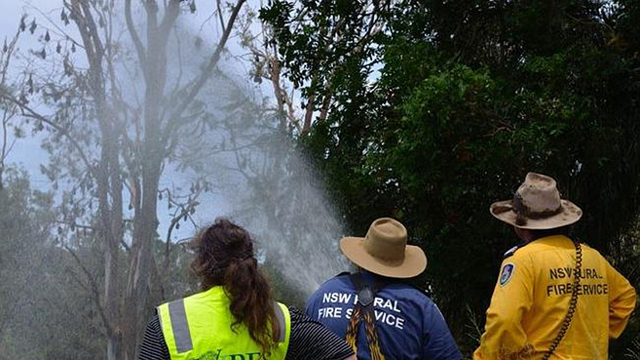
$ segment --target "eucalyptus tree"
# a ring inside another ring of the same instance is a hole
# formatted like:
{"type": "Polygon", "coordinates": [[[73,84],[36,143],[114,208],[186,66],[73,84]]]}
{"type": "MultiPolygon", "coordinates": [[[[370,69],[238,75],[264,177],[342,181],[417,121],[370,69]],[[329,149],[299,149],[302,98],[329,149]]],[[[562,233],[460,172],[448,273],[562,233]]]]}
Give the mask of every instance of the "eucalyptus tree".
{"type": "MultiPolygon", "coordinates": [[[[38,36],[42,47],[31,51],[31,61],[22,75],[25,79],[21,88],[2,90],[2,98],[18,107],[24,120],[37,132],[43,131],[48,135],[42,146],[50,152],[50,163],[42,169],[62,193],[62,221],[67,232],[89,229],[100,237],[99,248],[103,255],[103,280],[86,271],[93,295],[94,305],[107,338],[107,359],[134,359],[140,335],[155,300],[150,297],[161,284],[163,269],[158,268],[154,254],[158,233],[158,202],[163,198],[177,209],[170,231],[192,215],[198,203],[197,197],[212,186],[203,179],[195,179],[189,190],[177,190],[176,186],[160,189],[161,178],[175,159],[175,151],[187,133],[192,137],[203,135],[194,131],[213,121],[199,95],[217,69],[244,1],[238,0],[225,7],[218,1],[217,14],[221,31],[213,49],[201,49],[196,59],[183,51],[192,53],[202,46],[202,40],[186,31],[180,31],[179,19],[197,11],[195,1],[149,1],[63,0],[59,18],[53,19],[42,13],[33,18],[22,18],[19,29],[38,36]],[[197,65],[188,68],[186,58],[197,65]],[[185,51],[181,41],[189,45],[185,51]]],[[[75,257],[80,267],[89,267],[80,256],[75,257]]],[[[73,246],[65,246],[70,253],[76,251],[73,246]]],[[[171,237],[167,236],[166,247],[170,247],[171,237]]]]}

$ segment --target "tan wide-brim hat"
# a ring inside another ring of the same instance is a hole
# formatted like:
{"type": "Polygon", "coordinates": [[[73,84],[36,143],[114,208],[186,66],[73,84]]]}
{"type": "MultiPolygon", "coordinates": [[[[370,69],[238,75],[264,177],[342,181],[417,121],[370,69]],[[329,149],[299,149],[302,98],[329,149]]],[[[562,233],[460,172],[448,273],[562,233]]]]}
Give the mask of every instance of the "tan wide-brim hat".
{"type": "Polygon", "coordinates": [[[407,232],[404,226],[396,220],[391,218],[379,218],[372,223],[365,237],[343,237],[340,242],[340,249],[349,260],[358,266],[373,273],[392,278],[410,278],[421,274],[426,268],[427,260],[423,250],[417,246],[407,245],[407,232]]]}
{"type": "Polygon", "coordinates": [[[535,173],[528,173],[524,182],[517,190],[512,200],[501,201],[491,204],[490,213],[499,220],[522,229],[541,230],[552,229],[570,225],[578,221],[582,216],[582,210],[569,200],[561,199],[555,180],[548,176],[535,173]]]}

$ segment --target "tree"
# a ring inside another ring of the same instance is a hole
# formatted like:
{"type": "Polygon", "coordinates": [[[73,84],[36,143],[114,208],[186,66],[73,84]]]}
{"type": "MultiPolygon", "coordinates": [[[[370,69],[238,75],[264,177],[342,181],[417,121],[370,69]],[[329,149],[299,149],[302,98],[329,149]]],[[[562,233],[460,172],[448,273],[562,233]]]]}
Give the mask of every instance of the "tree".
{"type": "Polygon", "coordinates": [[[300,89],[308,105],[318,87],[302,80],[318,73],[328,82],[321,89],[331,89],[332,101],[326,118],[317,113],[309,134],[301,139],[315,158],[352,230],[362,234],[375,217],[394,215],[407,225],[413,241],[424,248],[429,259],[429,269],[417,284],[431,289],[461,345],[474,347],[463,338],[468,311],[459,298],[484,299],[468,304],[474,313],[482,313],[486,307],[502,253],[515,243],[509,229],[492,220],[486,209],[493,201],[509,198],[528,170],[542,172],[558,178],[562,193],[584,208],[586,216],[576,228],[576,235],[606,254],[619,247],[618,234],[629,226],[638,209],[638,104],[635,98],[640,81],[637,56],[637,32],[628,24],[638,20],[637,6],[627,2],[561,1],[550,6],[523,1],[486,2],[448,1],[353,2],[327,1],[312,4],[277,0],[261,11],[261,18],[274,28],[272,38],[281,53],[283,73],[300,89]],[[361,39],[367,39],[367,16],[375,18],[380,30],[355,53],[361,39]],[[344,33],[339,41],[323,36],[345,22],[344,33]]]}
{"type": "MultiPolygon", "coordinates": [[[[244,0],[239,0],[229,8],[227,20],[219,5],[222,34],[215,48],[198,71],[182,68],[182,57],[169,58],[168,47],[177,46],[169,41],[173,33],[177,39],[185,38],[193,45],[194,38],[178,30],[177,21],[183,11],[195,11],[195,3],[172,0],[161,4],[155,1],[144,1],[140,7],[145,27],[141,34],[131,0],[122,4],[97,0],[64,0],[59,22],[48,19],[53,29],[43,28],[42,50],[34,53],[34,57],[54,59],[56,65],[51,72],[42,67],[33,67],[29,76],[35,90],[30,91],[27,84],[14,91],[3,90],[2,98],[20,108],[22,116],[33,123],[36,131],[49,130],[51,135],[44,145],[52,154],[52,163],[43,169],[55,183],[64,182],[63,218],[65,231],[73,231],[80,227],[94,228],[101,240],[95,245],[104,255],[104,289],[92,297],[108,341],[107,359],[131,359],[135,357],[140,334],[156,299],[150,299],[153,276],[159,281],[160,276],[153,250],[158,224],[158,198],[167,197],[169,202],[178,201],[182,211],[176,214],[177,219],[187,219],[195,210],[198,195],[211,186],[204,180],[195,180],[188,194],[174,194],[158,187],[163,173],[174,159],[175,151],[185,134],[194,135],[191,129],[205,126],[213,120],[203,114],[204,103],[197,97],[216,70],[244,0]],[[130,42],[119,37],[117,29],[122,23],[117,10],[124,14],[124,25],[130,42]],[[74,32],[65,30],[70,23],[76,26],[74,32]],[[122,267],[122,256],[126,257],[126,272],[122,267]],[[136,92],[139,81],[145,92],[136,92]],[[134,62],[138,68],[129,68],[128,62],[134,62]]],[[[35,18],[28,29],[34,34],[38,27],[35,18]]],[[[100,280],[94,277],[90,282],[98,286],[100,280]]],[[[23,18],[20,28],[25,31],[27,27],[23,18]]],[[[171,238],[167,237],[166,248],[170,247],[171,238]]]]}

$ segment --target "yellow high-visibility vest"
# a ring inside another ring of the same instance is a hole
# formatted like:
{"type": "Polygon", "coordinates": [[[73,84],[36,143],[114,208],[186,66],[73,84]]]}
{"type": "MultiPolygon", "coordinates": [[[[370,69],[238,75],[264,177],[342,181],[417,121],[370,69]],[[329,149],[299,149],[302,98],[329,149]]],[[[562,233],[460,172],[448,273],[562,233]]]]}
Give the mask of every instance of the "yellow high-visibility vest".
{"type": "Polygon", "coordinates": [[[577,307],[568,330],[550,360],[608,360],[608,346],[610,338],[617,338],[623,331],[636,304],[636,294],[629,282],[619,273],[595,250],[582,243],[582,260],[579,288],[573,289],[576,261],[576,252],[573,242],[565,236],[551,236],[536,240],[519,249],[512,255],[504,259],[487,314],[485,332],[482,336],[480,346],[474,354],[473,360],[524,359],[540,360],[557,336],[568,311],[572,292],[578,292],[577,307]]]}
{"type": "MultiPolygon", "coordinates": [[[[231,328],[235,320],[229,309],[230,301],[222,286],[216,286],[206,291],[181,299],[163,304],[157,308],[163,335],[172,360],[207,360],[212,359],[253,360],[266,359],[260,346],[252,340],[247,327],[243,323],[231,328]]],[[[272,347],[269,359],[285,359],[289,343],[291,326],[290,315],[286,306],[278,303],[273,305],[282,331],[276,347],[272,347]]]]}

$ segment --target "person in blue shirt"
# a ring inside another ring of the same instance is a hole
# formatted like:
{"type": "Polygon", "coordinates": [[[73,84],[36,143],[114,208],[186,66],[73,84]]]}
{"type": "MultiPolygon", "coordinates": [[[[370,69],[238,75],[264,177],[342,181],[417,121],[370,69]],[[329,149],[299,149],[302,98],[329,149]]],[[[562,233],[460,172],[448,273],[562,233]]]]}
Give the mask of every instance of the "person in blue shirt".
{"type": "Polygon", "coordinates": [[[344,237],[340,242],[341,252],[360,269],[355,274],[343,273],[325,282],[307,301],[306,312],[308,316],[319,321],[348,342],[357,354],[358,359],[428,359],[461,360],[461,354],[439,309],[423,291],[403,281],[421,274],[425,270],[427,262],[425,254],[419,247],[407,245],[407,231],[401,223],[391,218],[381,218],[372,223],[365,237],[344,237]]]}

